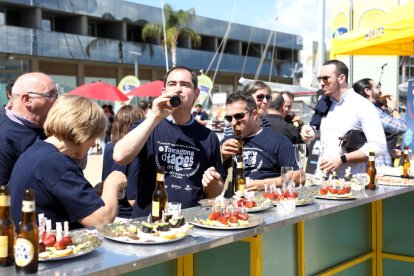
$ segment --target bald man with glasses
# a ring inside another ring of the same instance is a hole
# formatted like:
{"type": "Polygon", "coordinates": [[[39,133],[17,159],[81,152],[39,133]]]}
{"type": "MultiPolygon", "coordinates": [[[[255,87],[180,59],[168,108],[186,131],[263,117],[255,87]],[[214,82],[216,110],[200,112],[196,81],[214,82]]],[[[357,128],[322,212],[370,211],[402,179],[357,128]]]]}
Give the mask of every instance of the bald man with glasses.
{"type": "Polygon", "coordinates": [[[13,85],[12,92],[13,103],[10,109],[6,109],[6,116],[2,116],[0,120],[0,184],[8,184],[9,178],[15,163],[18,158],[37,138],[46,139],[43,129],[43,125],[46,119],[47,114],[58,96],[56,86],[53,80],[48,76],[39,72],[32,72],[21,75],[13,85]]]}

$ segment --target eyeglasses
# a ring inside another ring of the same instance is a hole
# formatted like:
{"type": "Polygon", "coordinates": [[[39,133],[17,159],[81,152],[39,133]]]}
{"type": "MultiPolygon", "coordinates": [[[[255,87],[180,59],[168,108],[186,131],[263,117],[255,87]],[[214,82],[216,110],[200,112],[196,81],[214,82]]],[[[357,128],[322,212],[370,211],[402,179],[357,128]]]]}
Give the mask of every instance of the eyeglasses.
{"type": "Polygon", "coordinates": [[[47,98],[53,99],[57,99],[59,95],[56,90],[53,90],[51,91],[45,93],[35,92],[30,91],[26,93],[29,94],[30,94],[43,96],[47,98]]]}
{"type": "Polygon", "coordinates": [[[243,112],[237,113],[233,115],[228,115],[224,116],[225,120],[231,123],[233,119],[233,118],[237,121],[239,121],[245,117],[245,114],[249,113],[249,111],[245,111],[247,112],[243,112]]]}
{"type": "Polygon", "coordinates": [[[258,101],[262,101],[265,97],[267,101],[270,101],[271,97],[272,96],[268,95],[258,94],[257,96],[256,94],[256,98],[258,101]]]}
{"type": "Polygon", "coordinates": [[[329,80],[330,76],[319,76],[321,77],[317,77],[317,81],[320,82],[322,80],[325,82],[329,80]]]}

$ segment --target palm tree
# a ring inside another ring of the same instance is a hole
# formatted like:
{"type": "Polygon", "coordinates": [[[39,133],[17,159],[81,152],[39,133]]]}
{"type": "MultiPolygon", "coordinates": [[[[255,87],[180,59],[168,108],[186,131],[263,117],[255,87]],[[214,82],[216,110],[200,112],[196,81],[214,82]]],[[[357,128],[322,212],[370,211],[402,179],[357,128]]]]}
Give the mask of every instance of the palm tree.
{"type": "Polygon", "coordinates": [[[165,27],[166,31],[166,38],[163,37],[163,26],[160,24],[155,24],[149,23],[145,25],[142,30],[142,38],[144,41],[148,38],[161,38],[161,43],[164,52],[165,50],[165,43],[169,49],[171,53],[172,59],[172,63],[173,67],[176,66],[176,58],[177,42],[180,36],[183,37],[188,37],[192,40],[194,47],[198,47],[201,43],[201,36],[188,26],[195,17],[195,12],[194,8],[190,9],[186,11],[182,10],[174,11],[170,5],[165,4],[163,8],[166,19],[165,27]]]}

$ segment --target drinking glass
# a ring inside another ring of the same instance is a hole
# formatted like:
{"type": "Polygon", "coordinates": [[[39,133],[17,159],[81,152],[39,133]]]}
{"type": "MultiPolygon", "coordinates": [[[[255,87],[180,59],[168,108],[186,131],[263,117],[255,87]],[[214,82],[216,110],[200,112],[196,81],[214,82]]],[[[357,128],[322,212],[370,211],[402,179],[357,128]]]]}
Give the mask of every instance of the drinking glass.
{"type": "Polygon", "coordinates": [[[282,189],[288,189],[289,187],[293,188],[293,167],[291,166],[282,166],[281,169],[281,183],[282,189]]]}
{"type": "MultiPolygon", "coordinates": [[[[305,160],[306,162],[306,144],[296,144],[294,145],[295,151],[295,156],[296,162],[298,166],[300,171],[301,171],[304,166],[305,160]]],[[[301,173],[300,175],[300,179],[299,183],[301,184],[301,173]]],[[[304,184],[303,185],[304,187],[304,184]]]]}

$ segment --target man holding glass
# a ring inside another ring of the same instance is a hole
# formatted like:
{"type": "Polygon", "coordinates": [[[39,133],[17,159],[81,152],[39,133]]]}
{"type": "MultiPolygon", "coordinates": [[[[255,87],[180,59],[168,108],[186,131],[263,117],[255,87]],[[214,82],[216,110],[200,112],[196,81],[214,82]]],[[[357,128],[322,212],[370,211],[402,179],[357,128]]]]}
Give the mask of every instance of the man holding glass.
{"type": "MultiPolygon", "coordinates": [[[[226,114],[225,118],[234,128],[238,120],[241,124],[241,130],[244,142],[243,149],[244,168],[245,176],[250,178],[252,181],[246,184],[246,190],[262,190],[265,184],[281,186],[281,166],[287,166],[293,167],[293,176],[295,184],[298,185],[300,180],[300,176],[303,171],[299,170],[295,160],[294,148],[288,138],[269,129],[261,126],[261,120],[258,120],[259,115],[254,98],[249,93],[237,91],[229,95],[226,101],[226,114]]],[[[223,158],[225,161],[237,152],[237,141],[233,135],[228,138],[223,138],[221,150],[223,158]]],[[[302,180],[306,179],[302,176],[302,180]]]]}
{"type": "MultiPolygon", "coordinates": [[[[352,174],[365,173],[366,164],[370,150],[374,150],[376,157],[383,155],[387,150],[385,136],[378,113],[372,103],[356,93],[348,87],[348,68],[344,63],[338,60],[328,60],[322,67],[318,79],[323,91],[323,100],[326,103],[325,112],[315,112],[310,125],[302,126],[301,135],[304,141],[308,141],[314,138],[319,130],[321,143],[323,147],[318,166],[321,171],[330,172],[336,171],[339,177],[344,177],[346,167],[351,167],[352,174]],[[350,152],[344,152],[339,143],[339,138],[344,136],[350,130],[362,130],[365,135],[367,141],[360,149],[350,152]]],[[[320,106],[322,102],[318,102],[316,107],[320,106]]]]}

